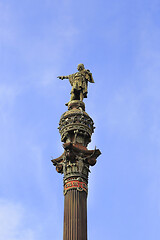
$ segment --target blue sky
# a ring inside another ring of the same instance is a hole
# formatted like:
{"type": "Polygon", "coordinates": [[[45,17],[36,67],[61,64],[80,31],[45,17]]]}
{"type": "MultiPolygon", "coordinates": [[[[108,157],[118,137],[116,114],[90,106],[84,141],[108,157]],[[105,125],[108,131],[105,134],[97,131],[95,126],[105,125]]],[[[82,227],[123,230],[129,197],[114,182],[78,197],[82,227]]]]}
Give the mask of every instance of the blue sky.
{"type": "Polygon", "coordinates": [[[88,97],[85,101],[87,113],[93,118],[96,128],[89,148],[98,147],[102,153],[96,165],[92,168],[89,183],[88,210],[88,239],[125,240],[160,240],[160,234],[160,93],[160,1],[136,0],[88,1],[58,0],[28,0],[24,1],[12,0],[0,0],[0,7],[0,147],[0,240],[39,240],[52,239],[61,240],[63,233],[63,177],[56,172],[50,161],[51,157],[57,158],[63,151],[57,127],[61,115],[66,109],[65,103],[70,99],[70,82],[57,80],[57,75],[67,75],[75,72],[78,64],[83,63],[93,74],[95,84],[90,84],[88,97]]]}

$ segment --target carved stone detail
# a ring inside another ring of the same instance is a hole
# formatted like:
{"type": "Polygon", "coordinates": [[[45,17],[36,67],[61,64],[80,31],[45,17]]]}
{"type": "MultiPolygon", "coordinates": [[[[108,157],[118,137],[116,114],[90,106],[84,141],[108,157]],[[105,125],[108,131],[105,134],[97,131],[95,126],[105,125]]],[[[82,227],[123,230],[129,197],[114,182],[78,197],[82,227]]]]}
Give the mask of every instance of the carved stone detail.
{"type": "Polygon", "coordinates": [[[78,100],[75,100],[68,103],[68,108],[69,110],[62,115],[59,124],[59,131],[61,135],[61,141],[65,143],[63,145],[64,149],[64,153],[60,157],[56,159],[52,159],[53,165],[55,165],[58,173],[64,174],[64,195],[68,191],[72,189],[76,189],[79,191],[87,191],[88,177],[90,171],[89,167],[95,165],[97,157],[101,154],[98,149],[92,150],[88,150],[87,147],[88,144],[91,140],[91,136],[94,131],[94,125],[93,121],[90,117],[85,111],[85,106],[83,102],[78,100]]]}
{"type": "Polygon", "coordinates": [[[84,106],[80,103],[77,103],[81,101],[73,101],[74,103],[70,102],[69,107],[70,110],[63,114],[61,117],[58,128],[61,135],[61,141],[65,143],[66,142],[70,142],[79,143],[85,146],[89,145],[88,144],[91,140],[91,136],[95,129],[93,120],[91,119],[87,113],[83,111],[82,106],[84,106]],[[81,107],[79,107],[79,104],[80,104],[81,107]],[[73,107],[73,109],[70,108],[73,107]]]}

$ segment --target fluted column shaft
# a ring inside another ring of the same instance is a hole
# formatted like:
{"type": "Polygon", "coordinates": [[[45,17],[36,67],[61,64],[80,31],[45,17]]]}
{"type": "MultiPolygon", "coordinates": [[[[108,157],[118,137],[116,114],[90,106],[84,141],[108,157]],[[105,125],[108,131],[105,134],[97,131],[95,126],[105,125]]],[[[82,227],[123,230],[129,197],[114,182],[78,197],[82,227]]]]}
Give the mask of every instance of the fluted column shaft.
{"type": "Polygon", "coordinates": [[[63,240],[87,240],[87,193],[83,191],[82,192],[77,190],[78,189],[70,189],[65,196],[64,203],[64,227],[63,240]]]}

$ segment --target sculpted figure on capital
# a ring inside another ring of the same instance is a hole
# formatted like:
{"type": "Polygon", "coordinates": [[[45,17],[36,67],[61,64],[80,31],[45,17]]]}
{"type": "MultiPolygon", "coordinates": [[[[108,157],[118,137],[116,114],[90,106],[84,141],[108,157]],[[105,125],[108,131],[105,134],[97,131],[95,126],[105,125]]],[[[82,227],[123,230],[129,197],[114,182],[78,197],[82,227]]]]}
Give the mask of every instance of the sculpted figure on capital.
{"type": "Polygon", "coordinates": [[[78,100],[83,101],[83,98],[87,98],[88,88],[88,80],[90,83],[94,83],[93,77],[92,76],[92,72],[91,74],[90,70],[84,68],[84,64],[78,64],[78,68],[77,66],[78,72],[75,73],[67,76],[58,76],[58,78],[62,80],[65,79],[69,79],[69,81],[72,87],[71,93],[71,97],[70,101],[74,100],[78,100]]]}

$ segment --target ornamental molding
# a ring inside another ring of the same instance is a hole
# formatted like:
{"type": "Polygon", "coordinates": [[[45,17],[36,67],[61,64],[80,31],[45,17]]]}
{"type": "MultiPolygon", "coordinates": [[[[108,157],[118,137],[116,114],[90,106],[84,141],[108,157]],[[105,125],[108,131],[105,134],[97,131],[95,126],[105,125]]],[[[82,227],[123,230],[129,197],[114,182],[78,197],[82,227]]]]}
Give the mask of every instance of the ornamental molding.
{"type": "Polygon", "coordinates": [[[66,193],[70,190],[76,189],[76,190],[81,192],[84,191],[88,194],[88,187],[87,185],[82,179],[78,180],[79,179],[75,180],[72,179],[70,180],[64,184],[64,195],[66,195],[66,193]]]}

